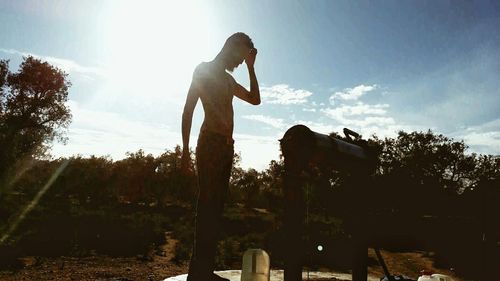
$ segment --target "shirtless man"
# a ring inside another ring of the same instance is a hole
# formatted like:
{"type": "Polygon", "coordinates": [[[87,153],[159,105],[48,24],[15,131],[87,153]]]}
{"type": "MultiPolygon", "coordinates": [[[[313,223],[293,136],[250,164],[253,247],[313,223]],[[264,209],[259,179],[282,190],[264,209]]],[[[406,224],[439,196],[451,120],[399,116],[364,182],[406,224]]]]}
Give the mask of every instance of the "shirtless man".
{"type": "Polygon", "coordinates": [[[228,189],[234,151],[233,146],[233,110],[232,101],[234,96],[254,105],[260,105],[260,93],[254,69],[254,64],[257,52],[251,39],[245,33],[235,33],[227,39],[222,49],[213,61],[200,63],[194,71],[191,85],[187,97],[182,118],[182,135],[183,141],[182,168],[186,173],[190,168],[189,138],[192,122],[193,113],[199,98],[203,106],[205,116],[201,127],[196,150],[196,161],[199,191],[197,204],[194,246],[189,268],[187,281],[218,281],[227,280],[213,273],[216,246],[224,204],[224,200],[228,189]],[[227,71],[232,71],[243,62],[245,61],[248,69],[250,81],[250,91],[239,85],[227,71]]]}

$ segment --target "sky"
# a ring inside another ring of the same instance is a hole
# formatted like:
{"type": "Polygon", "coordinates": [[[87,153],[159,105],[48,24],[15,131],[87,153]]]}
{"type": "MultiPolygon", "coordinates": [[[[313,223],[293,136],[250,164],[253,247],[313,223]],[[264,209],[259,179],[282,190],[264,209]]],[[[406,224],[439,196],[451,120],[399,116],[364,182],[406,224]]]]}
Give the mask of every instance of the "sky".
{"type": "MultiPolygon", "coordinates": [[[[365,136],[394,137],[398,131],[433,131],[467,143],[470,152],[500,155],[500,1],[228,1],[214,0],[200,1],[22,0],[14,1],[0,0],[0,59],[9,59],[11,69],[15,71],[25,55],[31,55],[42,59],[64,70],[72,84],[68,104],[72,113],[72,122],[66,133],[67,143],[54,143],[52,150],[54,157],[77,155],[108,156],[116,160],[126,157],[126,153],[139,150],[158,155],[181,144],[181,115],[194,68],[201,62],[212,60],[230,35],[236,32],[245,32],[251,37],[258,51],[255,67],[262,98],[260,106],[254,106],[234,98],[235,126],[234,131],[235,151],[241,154],[243,168],[265,169],[271,160],[279,158],[279,140],[287,129],[296,124],[303,124],[320,133],[341,132],[345,126],[365,136]]],[[[198,103],[195,114],[190,143],[194,150],[203,115],[202,106],[198,103]]],[[[238,82],[248,88],[249,82],[246,67],[242,66],[231,73],[238,82]]]]}

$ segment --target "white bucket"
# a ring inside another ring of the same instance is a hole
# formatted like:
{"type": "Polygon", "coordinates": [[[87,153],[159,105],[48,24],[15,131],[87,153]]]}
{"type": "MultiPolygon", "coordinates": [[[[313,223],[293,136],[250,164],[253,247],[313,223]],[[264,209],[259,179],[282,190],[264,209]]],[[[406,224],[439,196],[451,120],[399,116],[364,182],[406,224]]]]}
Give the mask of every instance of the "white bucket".
{"type": "Polygon", "coordinates": [[[270,259],[268,254],[264,250],[260,249],[250,249],[245,252],[243,256],[241,277],[241,281],[270,281],[270,259]]]}

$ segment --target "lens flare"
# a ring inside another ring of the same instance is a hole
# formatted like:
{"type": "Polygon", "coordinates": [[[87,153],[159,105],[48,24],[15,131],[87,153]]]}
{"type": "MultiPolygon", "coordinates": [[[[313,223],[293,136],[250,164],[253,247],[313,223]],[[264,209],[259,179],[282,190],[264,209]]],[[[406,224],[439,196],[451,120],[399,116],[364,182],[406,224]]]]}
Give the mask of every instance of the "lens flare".
{"type": "Polygon", "coordinates": [[[12,232],[14,232],[20,223],[26,216],[38,203],[41,198],[57,179],[59,175],[63,172],[68,165],[70,161],[69,159],[65,159],[61,164],[48,181],[43,187],[36,195],[33,199],[24,209],[19,216],[2,236],[0,239],[0,246],[8,239],[12,232]]]}

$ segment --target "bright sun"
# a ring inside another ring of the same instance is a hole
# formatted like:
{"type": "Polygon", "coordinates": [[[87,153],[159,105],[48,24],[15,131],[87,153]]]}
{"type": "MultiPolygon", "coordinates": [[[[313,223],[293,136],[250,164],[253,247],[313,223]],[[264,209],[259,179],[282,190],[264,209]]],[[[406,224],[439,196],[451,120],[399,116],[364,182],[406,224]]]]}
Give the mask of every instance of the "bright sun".
{"type": "Polygon", "coordinates": [[[139,90],[143,93],[165,95],[165,92],[159,93],[165,89],[165,83],[175,84],[169,86],[169,90],[179,91],[176,87],[184,87],[189,82],[194,66],[202,60],[212,55],[210,48],[215,29],[211,23],[206,8],[202,6],[202,2],[182,1],[118,1],[107,13],[106,24],[103,29],[110,77],[110,83],[118,83],[130,91],[139,90]]]}

